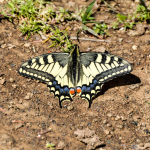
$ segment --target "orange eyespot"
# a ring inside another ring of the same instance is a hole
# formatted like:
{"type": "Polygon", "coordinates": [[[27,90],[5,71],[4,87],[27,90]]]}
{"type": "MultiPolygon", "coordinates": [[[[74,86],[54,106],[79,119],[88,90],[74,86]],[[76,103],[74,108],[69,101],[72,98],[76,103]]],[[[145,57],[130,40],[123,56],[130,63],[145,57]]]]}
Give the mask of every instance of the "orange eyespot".
{"type": "Polygon", "coordinates": [[[75,92],[75,90],[74,89],[70,89],[70,94],[72,94],[72,96],[75,92]]]}
{"type": "Polygon", "coordinates": [[[80,93],[81,92],[81,88],[79,87],[76,89],[77,93],[80,93]]]}

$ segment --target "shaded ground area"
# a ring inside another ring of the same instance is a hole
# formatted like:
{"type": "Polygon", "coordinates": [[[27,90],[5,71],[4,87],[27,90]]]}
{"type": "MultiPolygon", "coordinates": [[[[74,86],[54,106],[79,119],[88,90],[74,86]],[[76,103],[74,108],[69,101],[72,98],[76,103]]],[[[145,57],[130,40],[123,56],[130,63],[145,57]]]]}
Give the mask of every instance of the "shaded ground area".
{"type": "MultiPolygon", "coordinates": [[[[137,25],[133,31],[116,30],[110,29],[109,31],[110,37],[106,38],[111,42],[79,41],[76,40],[72,42],[79,44],[81,51],[88,51],[89,46],[92,51],[102,52],[105,51],[109,53],[123,57],[130,62],[133,67],[132,73],[115,79],[106,83],[103,87],[102,91],[95,98],[90,109],[88,109],[88,103],[77,96],[75,97],[73,102],[64,102],[62,110],[59,106],[58,99],[51,94],[49,92],[46,85],[37,81],[25,78],[18,75],[18,70],[23,61],[27,60],[32,57],[40,55],[44,53],[58,51],[58,49],[54,48],[48,49],[49,43],[43,44],[39,42],[33,42],[41,40],[40,35],[33,35],[27,42],[25,39],[14,25],[6,20],[1,20],[0,25],[0,108],[0,147],[3,149],[17,149],[21,150],[26,149],[46,149],[46,142],[50,142],[56,145],[56,149],[75,150],[90,149],[93,141],[97,150],[108,149],[144,149],[150,147],[150,63],[150,28],[149,24],[142,23],[142,27],[137,25]],[[91,135],[86,135],[90,132],[87,128],[91,129],[91,135]],[[138,32],[139,34],[133,35],[133,33],[138,32]],[[144,32],[140,32],[144,27],[144,32]]],[[[96,20],[105,20],[108,22],[114,21],[115,15],[108,12],[106,7],[100,7],[102,8],[95,13],[96,20]]],[[[120,2],[112,1],[112,3],[117,4],[117,10],[129,13],[137,4],[132,1],[120,2]]],[[[70,35],[71,37],[76,36],[76,32],[74,29],[75,24],[71,26],[70,35]]],[[[62,2],[55,2],[57,6],[61,4],[67,8],[64,1],[62,2]]],[[[90,2],[81,2],[85,5],[90,2]]],[[[79,1],[75,2],[79,5],[79,1]]]]}

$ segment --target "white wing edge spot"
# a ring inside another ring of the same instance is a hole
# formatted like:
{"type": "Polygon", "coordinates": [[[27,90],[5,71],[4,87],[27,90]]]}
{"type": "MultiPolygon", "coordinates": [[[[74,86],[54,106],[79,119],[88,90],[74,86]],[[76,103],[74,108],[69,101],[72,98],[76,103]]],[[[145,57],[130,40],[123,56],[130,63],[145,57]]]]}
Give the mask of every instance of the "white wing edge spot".
{"type": "Polygon", "coordinates": [[[109,63],[111,61],[111,57],[109,56],[107,56],[106,59],[105,63],[109,63]]]}

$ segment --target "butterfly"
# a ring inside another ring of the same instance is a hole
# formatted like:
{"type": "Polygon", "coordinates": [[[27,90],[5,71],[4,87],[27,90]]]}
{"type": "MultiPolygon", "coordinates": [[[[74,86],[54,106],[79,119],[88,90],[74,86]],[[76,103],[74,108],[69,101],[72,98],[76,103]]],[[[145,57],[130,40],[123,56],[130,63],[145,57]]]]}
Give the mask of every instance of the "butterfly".
{"type": "Polygon", "coordinates": [[[101,91],[102,87],[105,82],[122,75],[130,73],[132,71],[132,67],[129,62],[122,58],[114,55],[103,53],[93,52],[89,52],[85,53],[79,51],[79,47],[76,45],[73,50],[69,53],[64,52],[56,53],[58,52],[45,54],[33,58],[23,63],[18,71],[20,75],[40,80],[45,83],[46,83],[49,89],[55,96],[59,98],[59,104],[62,108],[62,102],[68,100],[72,101],[73,96],[77,94],[82,98],[87,100],[89,103],[89,107],[91,107],[92,99],[97,93],[101,91]]]}

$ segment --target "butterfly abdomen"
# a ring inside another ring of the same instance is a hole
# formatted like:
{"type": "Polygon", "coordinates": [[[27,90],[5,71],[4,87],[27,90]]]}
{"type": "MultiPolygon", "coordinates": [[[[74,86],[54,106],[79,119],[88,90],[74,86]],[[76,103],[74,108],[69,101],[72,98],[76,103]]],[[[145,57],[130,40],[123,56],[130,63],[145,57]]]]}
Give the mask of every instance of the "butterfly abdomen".
{"type": "Polygon", "coordinates": [[[76,81],[76,77],[77,69],[77,54],[76,49],[75,49],[72,54],[72,66],[71,70],[72,68],[72,73],[74,81],[76,81]]]}

